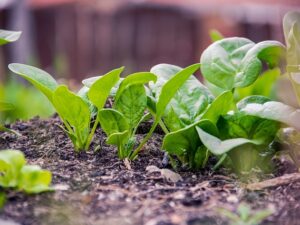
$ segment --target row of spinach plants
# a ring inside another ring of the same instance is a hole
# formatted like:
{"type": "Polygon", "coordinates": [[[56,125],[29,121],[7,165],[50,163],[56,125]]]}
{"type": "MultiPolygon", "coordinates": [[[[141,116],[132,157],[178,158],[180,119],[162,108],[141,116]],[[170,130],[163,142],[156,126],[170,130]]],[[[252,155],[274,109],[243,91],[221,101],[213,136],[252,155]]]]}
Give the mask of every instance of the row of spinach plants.
{"type": "Polygon", "coordinates": [[[99,124],[107,136],[107,143],[117,147],[119,159],[125,159],[134,160],[151,136],[157,126],[161,126],[165,134],[161,148],[168,153],[172,162],[178,161],[192,169],[204,168],[207,164],[209,157],[213,154],[218,160],[216,167],[223,163],[229,164],[238,173],[247,172],[257,167],[261,169],[269,168],[272,156],[276,153],[273,143],[278,140],[278,135],[282,124],[300,129],[300,125],[296,122],[300,117],[300,110],[260,95],[251,95],[237,101],[235,97],[240,91],[252,85],[260,79],[265,67],[271,69],[279,67],[286,58],[286,52],[294,57],[299,56],[299,13],[289,13],[284,21],[295,21],[285,26],[285,31],[288,35],[287,40],[288,52],[284,45],[277,41],[266,41],[255,43],[248,39],[236,37],[228,38],[219,38],[202,53],[200,63],[183,68],[174,65],[164,64],[155,65],[149,72],[138,72],[121,78],[123,67],[113,70],[102,76],[94,77],[84,80],[82,89],[77,93],[70,91],[67,86],[58,84],[53,77],[43,70],[27,65],[13,63],[9,65],[9,69],[29,81],[45,95],[53,105],[64,124],[61,128],[66,132],[73,144],[75,151],[87,151],[89,147],[99,124]],[[137,127],[143,122],[150,119],[154,119],[149,131],[141,141],[137,142],[136,135],[137,127]],[[200,69],[207,85],[202,84],[193,74],[200,69]],[[112,99],[114,105],[110,108],[105,108],[105,104],[108,98],[112,99]]]}

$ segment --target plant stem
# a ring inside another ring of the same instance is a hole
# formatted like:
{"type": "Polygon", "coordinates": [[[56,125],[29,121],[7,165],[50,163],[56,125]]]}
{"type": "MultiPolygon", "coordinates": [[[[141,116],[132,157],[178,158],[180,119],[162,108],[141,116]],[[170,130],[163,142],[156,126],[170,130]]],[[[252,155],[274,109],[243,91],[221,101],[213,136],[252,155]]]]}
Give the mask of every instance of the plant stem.
{"type": "Polygon", "coordinates": [[[223,163],[227,156],[225,153],[224,155],[222,155],[220,159],[218,161],[213,168],[213,170],[215,170],[219,168],[219,165],[220,167],[222,163],[223,163]]]}
{"type": "Polygon", "coordinates": [[[95,132],[98,124],[99,122],[98,115],[97,113],[96,119],[93,126],[91,131],[86,142],[85,149],[85,151],[87,151],[93,138],[95,132]]]}
{"type": "Polygon", "coordinates": [[[165,134],[168,134],[169,132],[169,131],[166,126],[162,120],[161,118],[159,121],[160,128],[161,127],[165,134]]]}
{"type": "Polygon", "coordinates": [[[149,139],[152,135],[152,134],[154,131],[159,122],[159,120],[155,120],[150,130],[143,140],[141,142],[139,145],[134,151],[130,157],[130,160],[134,160],[137,155],[140,151],[144,145],[149,139]]]}

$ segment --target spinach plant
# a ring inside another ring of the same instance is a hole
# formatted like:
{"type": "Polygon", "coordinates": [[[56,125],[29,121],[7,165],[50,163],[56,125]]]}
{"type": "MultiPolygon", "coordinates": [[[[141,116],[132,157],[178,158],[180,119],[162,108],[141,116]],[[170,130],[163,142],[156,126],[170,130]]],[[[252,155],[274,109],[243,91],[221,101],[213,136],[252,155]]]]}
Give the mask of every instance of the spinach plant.
{"type": "MultiPolygon", "coordinates": [[[[45,95],[48,99],[53,105],[64,124],[64,128],[62,128],[66,133],[69,137],[73,144],[76,151],[88,150],[97,125],[97,120],[94,124],[94,128],[90,129],[91,117],[91,113],[90,109],[89,100],[78,95],[70,91],[66,86],[62,85],[58,85],[51,75],[40,69],[31,66],[20,64],[10,64],[9,66],[10,70],[21,76],[30,82],[45,95]]],[[[109,77],[115,74],[118,76],[121,70],[114,70],[103,76],[105,79],[101,79],[98,83],[105,82],[106,76],[109,77]]],[[[106,100],[107,96],[103,94],[102,98],[106,100]]]]}
{"type": "Polygon", "coordinates": [[[118,84],[117,90],[114,94],[114,105],[112,109],[105,109],[99,110],[98,115],[100,123],[102,128],[108,136],[107,143],[115,145],[118,147],[118,154],[120,158],[128,158],[132,160],[136,158],[141,149],[151,136],[157,126],[161,121],[164,111],[168,104],[181,86],[200,66],[196,64],[186,68],[179,72],[166,82],[162,86],[158,97],[155,100],[149,93],[149,89],[144,85],[150,82],[155,85],[157,78],[152,72],[137,73],[128,76],[118,84]],[[139,143],[135,149],[137,143],[136,140],[135,135],[137,128],[141,122],[152,116],[154,120],[153,124],[149,132],[139,143]],[[151,113],[145,113],[147,108],[151,113]]]}
{"type": "MultiPolygon", "coordinates": [[[[117,146],[119,159],[130,158],[131,155],[136,142],[135,135],[137,128],[147,115],[148,114],[144,114],[147,104],[147,99],[146,90],[144,85],[150,81],[156,81],[156,77],[154,74],[147,72],[142,72],[129,75],[121,82],[114,97],[114,103],[113,108],[101,109],[105,103],[95,96],[93,96],[93,93],[100,93],[96,90],[104,90],[104,87],[96,87],[94,83],[91,87],[89,93],[90,98],[94,105],[96,105],[98,109],[98,115],[97,117],[100,122],[102,128],[107,135],[107,143],[117,146]]],[[[118,80],[117,78],[114,82],[115,85],[118,80]]],[[[108,90],[106,94],[110,94],[108,90]]]]}
{"type": "Polygon", "coordinates": [[[0,179],[0,186],[3,188],[11,188],[31,194],[39,193],[47,191],[52,191],[53,189],[49,186],[51,182],[52,177],[51,172],[46,170],[42,170],[39,166],[31,165],[27,165],[25,158],[23,153],[17,150],[0,150],[0,170],[1,174],[0,179]]]}
{"type": "MultiPolygon", "coordinates": [[[[165,111],[172,100],[179,90],[184,84],[191,76],[195,72],[199,69],[200,64],[194,64],[183,69],[179,71],[176,71],[174,75],[167,80],[167,82],[159,82],[157,87],[155,84],[152,88],[150,83],[150,89],[155,93],[155,97],[148,95],[148,103],[147,101],[148,109],[154,118],[153,124],[149,132],[139,145],[135,150],[132,156],[133,159],[138,153],[146,142],[151,136],[155,129],[159,123],[163,129],[168,132],[162,121],[165,111]]],[[[151,72],[157,73],[152,68],[151,72]]]]}
{"type": "Polygon", "coordinates": [[[244,99],[237,104],[237,109],[229,112],[225,115],[221,116],[217,124],[219,134],[216,136],[209,133],[198,127],[196,128],[199,136],[202,142],[209,150],[211,152],[216,155],[221,155],[226,154],[231,161],[231,165],[238,174],[248,173],[256,167],[265,171],[269,170],[271,167],[271,159],[274,155],[275,151],[272,147],[271,143],[273,142],[280,127],[279,122],[259,115],[258,116],[253,113],[248,113],[243,109],[249,107],[253,104],[265,104],[272,101],[263,96],[251,96],[244,99]]]}
{"type": "MultiPolygon", "coordinates": [[[[219,115],[226,112],[230,109],[233,96],[232,96],[231,92],[224,93],[215,100],[213,96],[205,86],[194,76],[190,76],[178,90],[167,106],[165,107],[160,124],[164,129],[166,135],[164,139],[162,148],[169,153],[171,158],[174,154],[183,164],[187,164],[192,168],[200,168],[205,166],[209,153],[206,148],[201,142],[197,134],[196,127],[201,127],[211,133],[217,133],[215,125],[219,115]]],[[[166,82],[182,70],[182,68],[173,65],[161,64],[152,68],[151,71],[158,76],[158,81],[155,83],[150,83],[150,91],[151,95],[149,96],[150,110],[155,112],[155,108],[151,107],[158,97],[162,88],[166,82]]]]}
{"type": "Polygon", "coordinates": [[[219,96],[210,104],[207,107],[202,114],[200,114],[199,118],[189,125],[185,127],[169,133],[165,136],[163,140],[163,144],[162,148],[172,155],[176,155],[179,160],[184,164],[188,164],[189,168],[196,169],[204,168],[206,164],[209,157],[210,153],[208,149],[202,142],[197,133],[197,128],[200,128],[211,134],[217,135],[218,131],[216,125],[218,119],[222,114],[226,114],[232,107],[233,96],[231,92],[225,92],[219,96]]]}

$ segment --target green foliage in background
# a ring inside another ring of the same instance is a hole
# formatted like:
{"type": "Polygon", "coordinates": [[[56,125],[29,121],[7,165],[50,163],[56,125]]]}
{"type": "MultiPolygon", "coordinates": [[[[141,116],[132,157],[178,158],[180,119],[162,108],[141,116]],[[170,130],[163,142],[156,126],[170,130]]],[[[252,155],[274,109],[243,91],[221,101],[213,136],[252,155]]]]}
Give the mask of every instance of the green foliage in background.
{"type": "Polygon", "coordinates": [[[25,85],[15,80],[11,80],[5,84],[0,85],[0,101],[9,102],[13,106],[13,110],[5,111],[0,112],[0,121],[3,123],[11,123],[18,119],[27,120],[37,115],[43,118],[46,118],[50,116],[55,112],[52,106],[47,100],[47,98],[34,88],[31,86],[25,85]]]}

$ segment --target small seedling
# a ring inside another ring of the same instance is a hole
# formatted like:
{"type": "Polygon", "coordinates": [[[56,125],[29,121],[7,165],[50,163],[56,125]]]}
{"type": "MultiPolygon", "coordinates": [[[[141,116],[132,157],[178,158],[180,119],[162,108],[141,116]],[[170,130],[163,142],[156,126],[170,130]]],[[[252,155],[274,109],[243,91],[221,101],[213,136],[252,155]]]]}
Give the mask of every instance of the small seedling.
{"type": "MultiPolygon", "coordinates": [[[[88,150],[97,125],[97,120],[96,120],[92,129],[90,129],[91,119],[91,107],[88,99],[72,92],[64,85],[58,85],[51,75],[40,69],[26,65],[13,63],[9,65],[9,69],[27,80],[43,93],[53,105],[63,122],[65,127],[62,127],[71,140],[76,151],[88,150]]],[[[114,70],[103,76],[104,79],[100,79],[98,83],[105,83],[106,78],[114,75],[119,76],[122,70],[123,69],[114,70]]],[[[104,93],[98,92],[104,95],[101,96],[101,101],[106,101],[109,93],[104,93]]],[[[112,88],[113,84],[105,88],[112,88]]]]}
{"type": "Polygon", "coordinates": [[[150,81],[156,81],[156,76],[148,72],[142,72],[129,75],[121,82],[115,94],[113,108],[109,108],[103,109],[106,99],[101,98],[103,92],[110,96],[111,88],[107,89],[108,86],[113,87],[120,80],[119,76],[111,76],[111,78],[107,77],[107,81],[104,83],[99,83],[101,78],[92,85],[88,93],[88,96],[92,103],[97,107],[98,111],[96,122],[100,122],[102,128],[107,135],[107,143],[117,146],[118,150],[118,155],[120,159],[129,158],[132,152],[132,150],[135,144],[135,135],[138,125],[148,116],[144,114],[147,103],[146,88],[145,90],[144,84],[150,81]]]}
{"type": "Polygon", "coordinates": [[[228,219],[230,225],[257,225],[259,224],[268,217],[274,213],[274,211],[270,209],[260,210],[252,210],[251,207],[244,203],[240,203],[238,207],[236,212],[233,212],[227,209],[223,208],[219,208],[218,207],[217,212],[227,219],[228,219]]]}
{"type": "Polygon", "coordinates": [[[29,194],[34,194],[54,190],[49,186],[52,178],[51,172],[46,170],[42,170],[39,166],[31,165],[26,165],[26,161],[23,153],[17,150],[0,150],[0,171],[1,175],[0,180],[0,187],[5,189],[10,188],[15,189],[19,191],[23,191],[29,194]]]}

